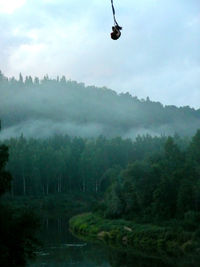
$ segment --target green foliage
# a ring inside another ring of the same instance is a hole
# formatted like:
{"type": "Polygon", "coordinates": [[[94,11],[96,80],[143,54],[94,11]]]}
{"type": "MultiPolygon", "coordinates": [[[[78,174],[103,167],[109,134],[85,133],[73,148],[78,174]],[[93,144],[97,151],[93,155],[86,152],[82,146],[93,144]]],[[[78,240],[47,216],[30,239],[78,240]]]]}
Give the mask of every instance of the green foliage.
{"type": "Polygon", "coordinates": [[[5,143],[9,146],[10,156],[8,164],[8,168],[12,175],[13,179],[11,192],[13,196],[20,195],[39,196],[51,194],[79,192],[99,194],[105,192],[117,178],[122,170],[126,167],[128,163],[145,159],[149,154],[149,147],[153,153],[162,152],[166,138],[164,137],[159,138],[157,137],[144,136],[138,137],[135,141],[119,138],[107,139],[101,136],[96,139],[73,138],[66,136],[57,135],[51,138],[42,140],[40,139],[27,139],[22,136],[15,139],[6,140],[5,143]]]}
{"type": "Polygon", "coordinates": [[[184,150],[180,149],[173,138],[169,137],[166,141],[163,147],[164,149],[163,153],[144,158],[128,165],[126,169],[120,174],[121,179],[114,182],[110,187],[105,196],[106,212],[106,217],[113,218],[115,214],[119,218],[126,218],[131,220],[149,221],[159,223],[163,221],[175,219],[181,220],[185,223],[178,223],[187,230],[194,231],[198,228],[195,217],[200,212],[200,169],[198,165],[198,155],[200,140],[200,133],[198,130],[188,147],[184,150]]]}
{"type": "Polygon", "coordinates": [[[138,249],[146,251],[157,252],[175,255],[194,250],[197,246],[196,242],[193,239],[192,234],[183,231],[179,232],[174,231],[172,227],[164,227],[148,224],[137,224],[133,222],[122,220],[113,220],[103,219],[100,217],[90,213],[74,216],[70,221],[70,227],[73,232],[82,236],[82,238],[93,239],[98,239],[105,242],[109,244],[113,244],[123,246],[127,246],[130,248],[138,249]]]}

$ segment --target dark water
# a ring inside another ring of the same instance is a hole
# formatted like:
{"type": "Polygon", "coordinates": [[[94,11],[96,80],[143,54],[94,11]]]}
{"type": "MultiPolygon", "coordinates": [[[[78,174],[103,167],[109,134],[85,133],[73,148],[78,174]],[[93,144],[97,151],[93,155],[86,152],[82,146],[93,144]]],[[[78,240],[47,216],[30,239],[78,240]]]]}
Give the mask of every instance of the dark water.
{"type": "Polygon", "coordinates": [[[175,266],[186,267],[195,267],[200,266],[200,261],[195,257],[189,257],[188,259],[178,258],[167,258],[163,254],[163,257],[149,256],[142,254],[142,252],[137,252],[111,248],[102,244],[96,244],[86,241],[81,240],[71,234],[68,230],[68,219],[59,218],[52,220],[44,220],[41,231],[40,238],[43,243],[43,247],[37,254],[37,258],[32,262],[27,265],[30,267],[96,267],[111,267],[109,266],[118,267],[157,267],[175,266]]]}

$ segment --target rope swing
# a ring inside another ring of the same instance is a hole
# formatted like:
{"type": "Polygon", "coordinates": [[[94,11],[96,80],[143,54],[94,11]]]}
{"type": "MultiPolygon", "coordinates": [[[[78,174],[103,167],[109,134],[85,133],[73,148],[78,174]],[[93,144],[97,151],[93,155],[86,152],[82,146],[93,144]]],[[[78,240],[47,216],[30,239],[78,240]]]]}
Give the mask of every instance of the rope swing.
{"type": "Polygon", "coordinates": [[[120,39],[118,38],[122,35],[121,34],[122,27],[118,25],[118,24],[116,20],[115,14],[115,10],[113,2],[113,0],[111,0],[112,12],[113,13],[114,25],[112,28],[112,30],[111,35],[110,33],[112,39],[115,40],[120,39]]]}

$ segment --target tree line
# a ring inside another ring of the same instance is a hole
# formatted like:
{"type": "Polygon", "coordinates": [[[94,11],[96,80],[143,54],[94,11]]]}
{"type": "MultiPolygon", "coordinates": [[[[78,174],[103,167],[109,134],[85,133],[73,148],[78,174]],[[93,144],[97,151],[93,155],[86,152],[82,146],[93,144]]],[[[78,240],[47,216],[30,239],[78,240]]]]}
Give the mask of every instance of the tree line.
{"type": "MultiPolygon", "coordinates": [[[[130,139],[123,139],[120,137],[110,139],[100,136],[97,138],[81,138],[57,135],[48,139],[27,139],[22,136],[19,138],[12,138],[4,142],[9,148],[10,158],[7,166],[13,177],[12,182],[11,195],[33,195],[38,196],[59,193],[81,192],[86,193],[104,193],[112,181],[111,177],[115,176],[130,164],[140,160],[144,160],[150,156],[157,153],[162,155],[164,152],[164,147],[167,137],[151,137],[150,135],[138,136],[134,141],[130,139]]],[[[183,149],[187,146],[189,141],[176,135],[174,138],[175,142],[183,149]]]]}

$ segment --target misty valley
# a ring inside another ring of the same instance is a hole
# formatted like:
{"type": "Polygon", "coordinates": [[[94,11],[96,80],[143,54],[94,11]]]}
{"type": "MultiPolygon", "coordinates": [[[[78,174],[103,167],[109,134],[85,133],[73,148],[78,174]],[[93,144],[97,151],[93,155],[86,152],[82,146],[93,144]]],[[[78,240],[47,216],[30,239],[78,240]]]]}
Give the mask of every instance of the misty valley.
{"type": "Polygon", "coordinates": [[[149,96],[144,100],[131,95],[128,92],[119,94],[112,90],[105,87],[101,88],[93,86],[85,86],[84,83],[79,83],[75,81],[69,80],[64,76],[53,79],[46,75],[42,80],[36,77],[26,76],[25,78],[20,74],[18,79],[14,78],[8,78],[0,71],[0,94],[1,98],[0,113],[2,126],[1,139],[23,136],[29,138],[47,138],[56,134],[82,137],[83,138],[103,136],[110,138],[121,136],[123,138],[134,138],[140,135],[150,134],[151,136],[172,135],[177,134],[181,136],[191,136],[195,134],[199,126],[200,109],[195,109],[188,106],[181,107],[177,107],[173,105],[163,105],[159,102],[150,101],[149,96]]]}
{"type": "Polygon", "coordinates": [[[149,99],[140,99],[127,93],[119,94],[105,87],[88,86],[62,77],[51,79],[47,75],[42,79],[19,75],[19,79],[6,77],[0,71],[0,117],[1,121],[0,142],[0,266],[27,266],[31,267],[48,266],[107,267],[144,266],[198,266],[200,245],[200,109],[186,107],[165,106],[158,102],[154,102],[149,99]]]}

